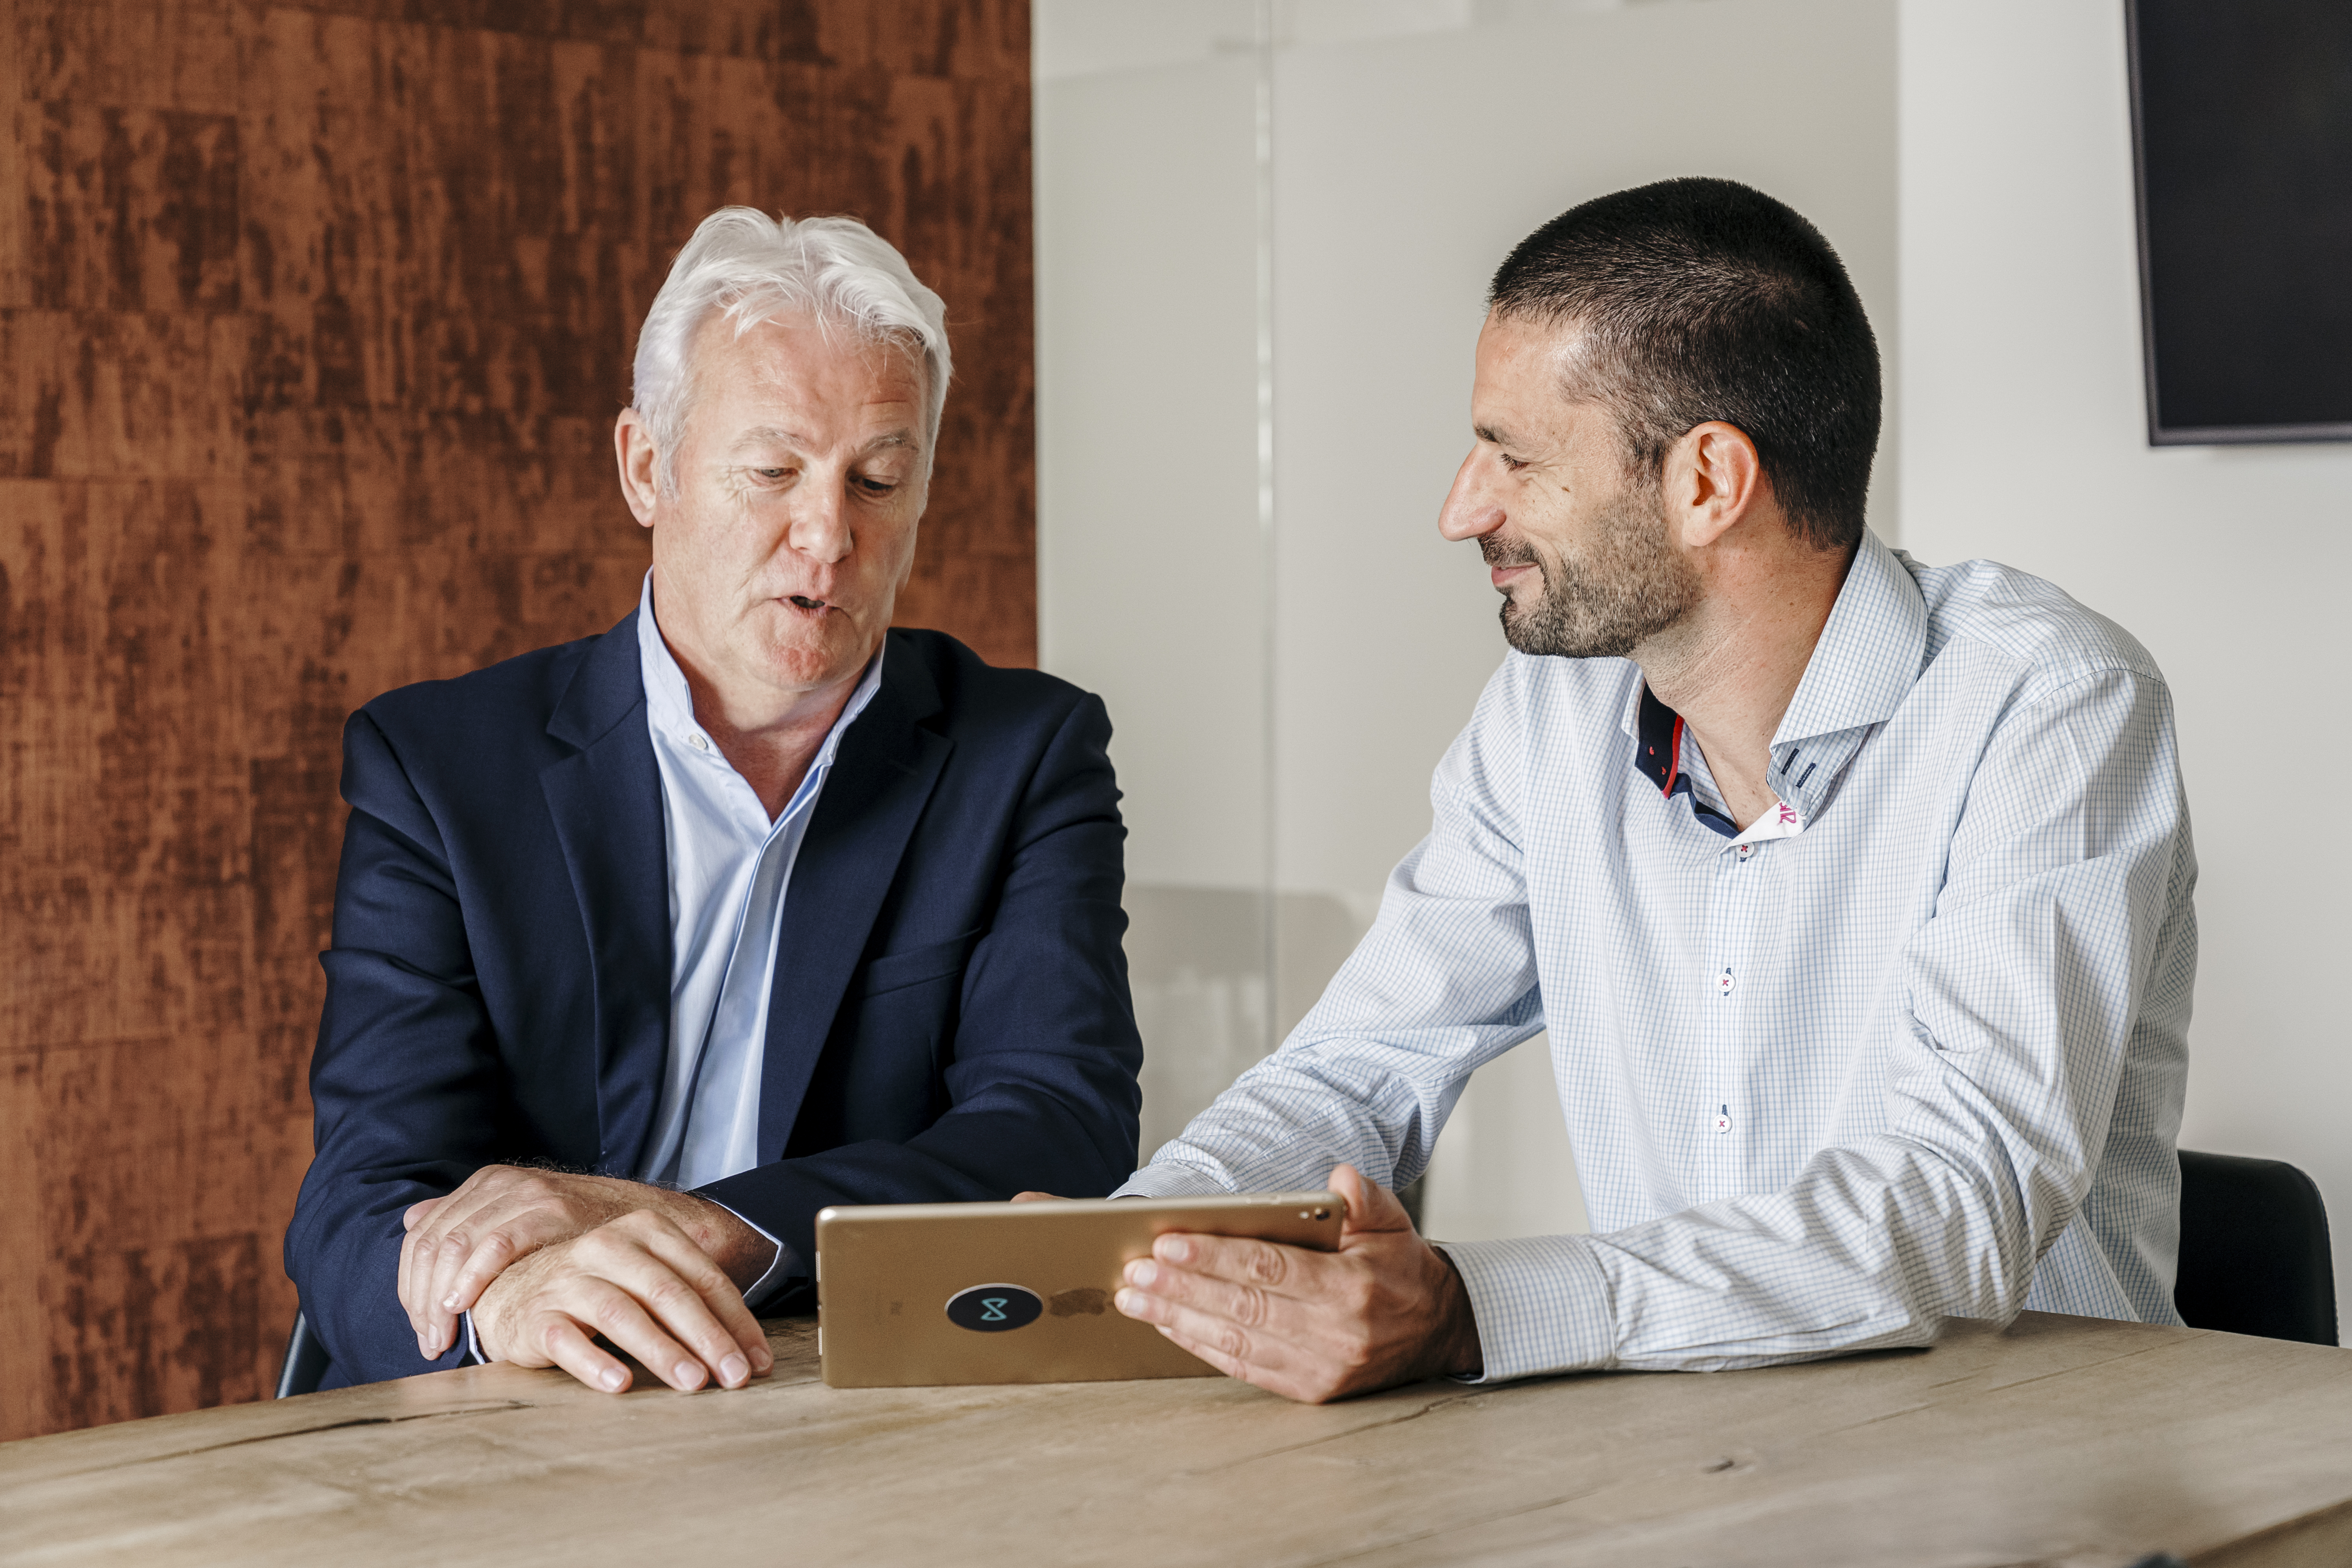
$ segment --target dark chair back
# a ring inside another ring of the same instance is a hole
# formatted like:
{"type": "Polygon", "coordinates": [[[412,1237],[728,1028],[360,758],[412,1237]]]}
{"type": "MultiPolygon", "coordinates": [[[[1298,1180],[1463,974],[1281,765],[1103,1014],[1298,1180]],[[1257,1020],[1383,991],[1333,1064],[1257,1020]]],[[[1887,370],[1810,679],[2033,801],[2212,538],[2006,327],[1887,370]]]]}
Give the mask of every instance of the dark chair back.
{"type": "Polygon", "coordinates": [[[2328,1345],[2338,1343],[2336,1297],[2327,1223],[2322,1197],[2311,1177],[2284,1162],[2181,1151],[2181,1236],[2174,1303],[2191,1327],[2328,1345]]]}
{"type": "Polygon", "coordinates": [[[331,1363],[331,1358],[317,1335],[310,1330],[306,1317],[299,1311],[289,1337],[277,1391],[278,1398],[316,1392],[331,1363]]]}

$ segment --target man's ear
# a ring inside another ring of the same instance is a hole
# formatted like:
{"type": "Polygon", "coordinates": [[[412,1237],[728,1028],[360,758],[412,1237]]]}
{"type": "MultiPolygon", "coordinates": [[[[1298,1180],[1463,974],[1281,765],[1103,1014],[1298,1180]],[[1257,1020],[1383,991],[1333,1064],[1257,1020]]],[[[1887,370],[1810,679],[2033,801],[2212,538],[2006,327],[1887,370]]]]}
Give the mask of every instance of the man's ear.
{"type": "Polygon", "coordinates": [[[1716,420],[1698,425],[1684,435],[1669,453],[1664,468],[1664,490],[1668,510],[1685,548],[1702,548],[1716,543],[1757,507],[1767,487],[1754,442],[1735,426],[1716,420]]]}
{"type": "Polygon", "coordinates": [[[614,437],[622,490],[631,511],[641,526],[652,528],[660,498],[657,479],[658,451],[646,423],[634,407],[623,409],[615,420],[614,437]]]}

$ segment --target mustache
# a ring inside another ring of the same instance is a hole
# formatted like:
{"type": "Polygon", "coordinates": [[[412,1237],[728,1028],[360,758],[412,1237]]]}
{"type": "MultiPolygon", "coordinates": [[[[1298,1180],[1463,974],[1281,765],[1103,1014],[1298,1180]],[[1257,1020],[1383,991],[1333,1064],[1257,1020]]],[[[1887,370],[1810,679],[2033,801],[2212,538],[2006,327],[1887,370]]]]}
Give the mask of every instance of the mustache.
{"type": "Polygon", "coordinates": [[[1491,568],[1535,567],[1548,581],[1549,574],[1543,562],[1525,540],[1507,540],[1496,534],[1480,536],[1477,542],[1486,563],[1491,568]]]}

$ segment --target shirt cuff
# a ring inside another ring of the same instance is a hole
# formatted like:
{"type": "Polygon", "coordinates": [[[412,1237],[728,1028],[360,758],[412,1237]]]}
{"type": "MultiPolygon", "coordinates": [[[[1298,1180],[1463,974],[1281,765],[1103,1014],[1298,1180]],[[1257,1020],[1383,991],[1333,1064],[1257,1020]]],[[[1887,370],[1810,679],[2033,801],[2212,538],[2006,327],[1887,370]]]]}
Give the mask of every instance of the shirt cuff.
{"type": "Polygon", "coordinates": [[[1135,1172],[1129,1181],[1109,1195],[1113,1198],[1224,1195],[1228,1189],[1210,1176],[1192,1167],[1172,1163],[1157,1163],[1135,1172]]]}
{"type": "Polygon", "coordinates": [[[753,1284],[743,1291],[745,1305],[755,1311],[760,1303],[798,1275],[797,1255],[771,1232],[739,1211],[703,1192],[698,1192],[696,1195],[722,1208],[770,1242],[776,1251],[768,1268],[753,1284]],[[796,1267],[787,1268],[788,1259],[796,1267]]]}
{"type": "Polygon", "coordinates": [[[458,1365],[487,1364],[489,1359],[481,1351],[476,1332],[470,1310],[460,1314],[464,1328],[464,1355],[458,1365]]]}
{"type": "Polygon", "coordinates": [[[1466,1243],[1433,1243],[1452,1260],[1468,1295],[1480,1340],[1484,1373],[1465,1382],[1498,1382],[1539,1375],[1608,1368],[1615,1360],[1616,1331],[1610,1281],[1589,1236],[1558,1236],[1466,1243]]]}

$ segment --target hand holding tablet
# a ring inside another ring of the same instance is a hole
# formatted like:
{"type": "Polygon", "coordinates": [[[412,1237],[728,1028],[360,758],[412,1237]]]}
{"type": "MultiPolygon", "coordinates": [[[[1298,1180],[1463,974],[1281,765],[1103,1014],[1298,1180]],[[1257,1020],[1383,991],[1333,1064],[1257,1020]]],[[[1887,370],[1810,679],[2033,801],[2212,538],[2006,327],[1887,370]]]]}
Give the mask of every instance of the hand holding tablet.
{"type": "Polygon", "coordinates": [[[1449,1258],[1421,1238],[1396,1196],[1343,1164],[1334,1168],[1329,1185],[1346,1202],[1346,1218],[1336,1248],[1314,1252],[1267,1239],[1172,1233],[1156,1238],[1150,1258],[1129,1262],[1114,1304],[1120,1312],[1155,1326],[1174,1343],[1226,1373],[1299,1402],[1320,1403],[1434,1376],[1477,1373],[1483,1358],[1467,1294],[1449,1258]]]}
{"type": "Polygon", "coordinates": [[[821,1355],[825,1383],[834,1386],[1070,1381],[1228,1373],[1293,1399],[1318,1403],[1428,1376],[1477,1372],[1482,1361],[1467,1295],[1448,1259],[1421,1238],[1393,1195],[1343,1165],[1334,1168],[1331,1191],[1179,1199],[1066,1200],[1027,1193],[1013,1203],[827,1208],[818,1217],[821,1355]]]}

